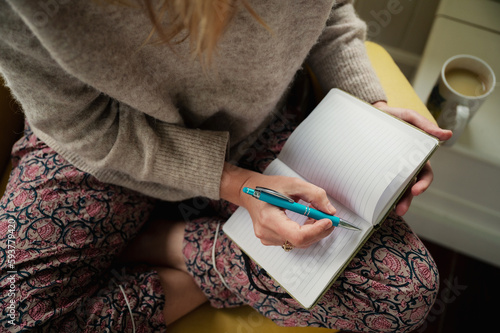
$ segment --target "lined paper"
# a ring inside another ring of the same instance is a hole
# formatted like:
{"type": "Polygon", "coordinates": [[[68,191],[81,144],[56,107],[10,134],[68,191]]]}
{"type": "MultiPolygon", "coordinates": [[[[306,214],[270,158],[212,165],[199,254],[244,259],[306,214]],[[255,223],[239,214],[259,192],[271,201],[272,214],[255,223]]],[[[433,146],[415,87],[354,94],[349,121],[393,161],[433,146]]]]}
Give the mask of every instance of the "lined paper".
{"type": "MultiPolygon", "coordinates": [[[[429,146],[429,139],[433,145],[437,145],[437,140],[433,140],[426,134],[410,126],[401,126],[400,121],[366,104],[339,90],[332,90],[328,95],[293,133],[278,158],[307,180],[322,187],[345,206],[368,221],[372,221],[380,198],[389,185],[396,190],[425,159],[429,150],[421,148],[429,146]]],[[[386,201],[378,205],[385,206],[391,197],[382,198],[386,201]]]]}
{"type": "MultiPolygon", "coordinates": [[[[277,159],[266,169],[265,174],[298,177],[324,188],[337,211],[337,215],[360,227],[363,231],[355,232],[337,227],[331,235],[306,249],[296,249],[287,253],[278,246],[264,246],[255,235],[251,218],[246,210],[240,206],[222,228],[230,238],[257,263],[262,267],[293,297],[306,308],[311,307],[340,273],[373,228],[374,220],[398,194],[439,143],[436,139],[368,105],[337,89],[333,89],[291,135],[277,159]]],[[[290,212],[286,213],[291,219],[301,224],[306,221],[306,217],[290,212]]]]}
{"type": "MultiPolygon", "coordinates": [[[[238,208],[231,218],[224,224],[223,231],[240,246],[249,256],[269,273],[286,290],[300,303],[307,308],[313,305],[322,292],[330,283],[336,274],[355,251],[358,245],[371,229],[371,225],[331,198],[329,198],[337,211],[336,215],[347,220],[363,230],[359,232],[355,232],[341,228],[336,228],[332,234],[306,249],[295,249],[290,252],[285,252],[280,246],[264,246],[255,235],[251,218],[247,210],[242,207],[238,208]]],[[[278,159],[275,159],[266,169],[265,174],[273,175],[281,175],[302,178],[278,159]]],[[[301,224],[306,221],[306,217],[286,210],[287,215],[293,220],[301,224]]]]}

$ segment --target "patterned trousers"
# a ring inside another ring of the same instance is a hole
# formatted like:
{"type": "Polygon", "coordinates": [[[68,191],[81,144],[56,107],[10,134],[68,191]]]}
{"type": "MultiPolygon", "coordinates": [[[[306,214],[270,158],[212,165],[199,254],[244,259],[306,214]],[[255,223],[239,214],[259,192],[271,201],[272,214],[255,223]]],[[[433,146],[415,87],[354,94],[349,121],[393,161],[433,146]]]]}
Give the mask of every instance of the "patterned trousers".
{"type": "MultiPolygon", "coordinates": [[[[141,194],[118,186],[102,183],[92,176],[77,169],[35,136],[27,125],[24,136],[13,148],[13,170],[5,193],[0,202],[0,301],[0,331],[82,332],[132,332],[161,332],[166,330],[162,311],[165,299],[157,273],[147,265],[131,265],[118,262],[116,258],[149,218],[157,202],[141,194]]],[[[304,310],[260,268],[240,251],[222,231],[222,225],[237,207],[227,202],[196,198],[171,206],[179,209],[168,216],[177,216],[186,222],[183,252],[189,271],[212,305],[218,308],[248,304],[279,325],[327,327],[351,331],[376,332],[412,331],[422,324],[436,297],[438,289],[438,273],[435,263],[423,244],[400,217],[391,215],[364,246],[341,276],[313,309],[304,310]],[[225,283],[213,268],[212,251],[217,229],[218,233],[215,248],[215,264],[225,283]]],[[[279,116],[269,125],[239,162],[242,167],[262,171],[277,155],[296,124],[293,117],[279,116]]]]}

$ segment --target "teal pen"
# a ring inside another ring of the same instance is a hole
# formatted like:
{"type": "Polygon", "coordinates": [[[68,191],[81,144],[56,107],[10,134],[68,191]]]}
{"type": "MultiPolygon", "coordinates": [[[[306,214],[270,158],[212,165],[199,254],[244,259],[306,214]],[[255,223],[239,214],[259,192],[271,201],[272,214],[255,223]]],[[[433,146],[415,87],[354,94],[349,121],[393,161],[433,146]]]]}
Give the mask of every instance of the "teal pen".
{"type": "Polygon", "coordinates": [[[306,206],[296,202],[292,199],[276,191],[262,187],[257,187],[253,189],[244,186],[243,192],[252,196],[255,198],[275,206],[292,211],[299,214],[312,218],[316,220],[325,219],[325,218],[331,220],[333,226],[337,226],[352,230],[359,231],[360,229],[349,222],[336,216],[327,214],[318,210],[306,206]]]}

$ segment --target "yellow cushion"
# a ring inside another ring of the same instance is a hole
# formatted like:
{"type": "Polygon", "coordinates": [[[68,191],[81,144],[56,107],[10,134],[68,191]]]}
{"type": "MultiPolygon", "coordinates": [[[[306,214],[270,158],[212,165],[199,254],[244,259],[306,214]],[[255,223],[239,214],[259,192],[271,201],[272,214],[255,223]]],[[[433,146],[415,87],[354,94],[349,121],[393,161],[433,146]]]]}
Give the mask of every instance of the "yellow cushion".
{"type": "Polygon", "coordinates": [[[388,98],[388,105],[396,107],[408,108],[416,111],[434,123],[436,122],[424,104],[417,95],[413,88],[387,51],[379,45],[372,42],[365,42],[369,57],[373,67],[379,78],[388,98]]]}
{"type": "Polygon", "coordinates": [[[244,333],[249,332],[282,333],[323,333],[330,332],[334,333],[339,331],[322,328],[279,327],[269,319],[261,315],[252,308],[248,306],[226,309],[214,309],[207,302],[191,313],[168,326],[168,332],[176,333],[197,332],[213,333],[234,332],[240,332],[244,333]]]}

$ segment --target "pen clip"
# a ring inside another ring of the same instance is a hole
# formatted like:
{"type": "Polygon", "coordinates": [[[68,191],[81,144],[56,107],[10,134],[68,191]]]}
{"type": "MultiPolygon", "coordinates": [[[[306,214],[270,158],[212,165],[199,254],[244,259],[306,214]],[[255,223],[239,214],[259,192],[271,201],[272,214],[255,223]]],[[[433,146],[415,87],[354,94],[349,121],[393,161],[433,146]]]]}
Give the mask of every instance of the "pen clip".
{"type": "Polygon", "coordinates": [[[295,202],[294,201],[293,199],[283,194],[271,189],[263,187],[257,186],[256,186],[255,190],[266,193],[273,196],[287,201],[291,203],[295,202]]]}

